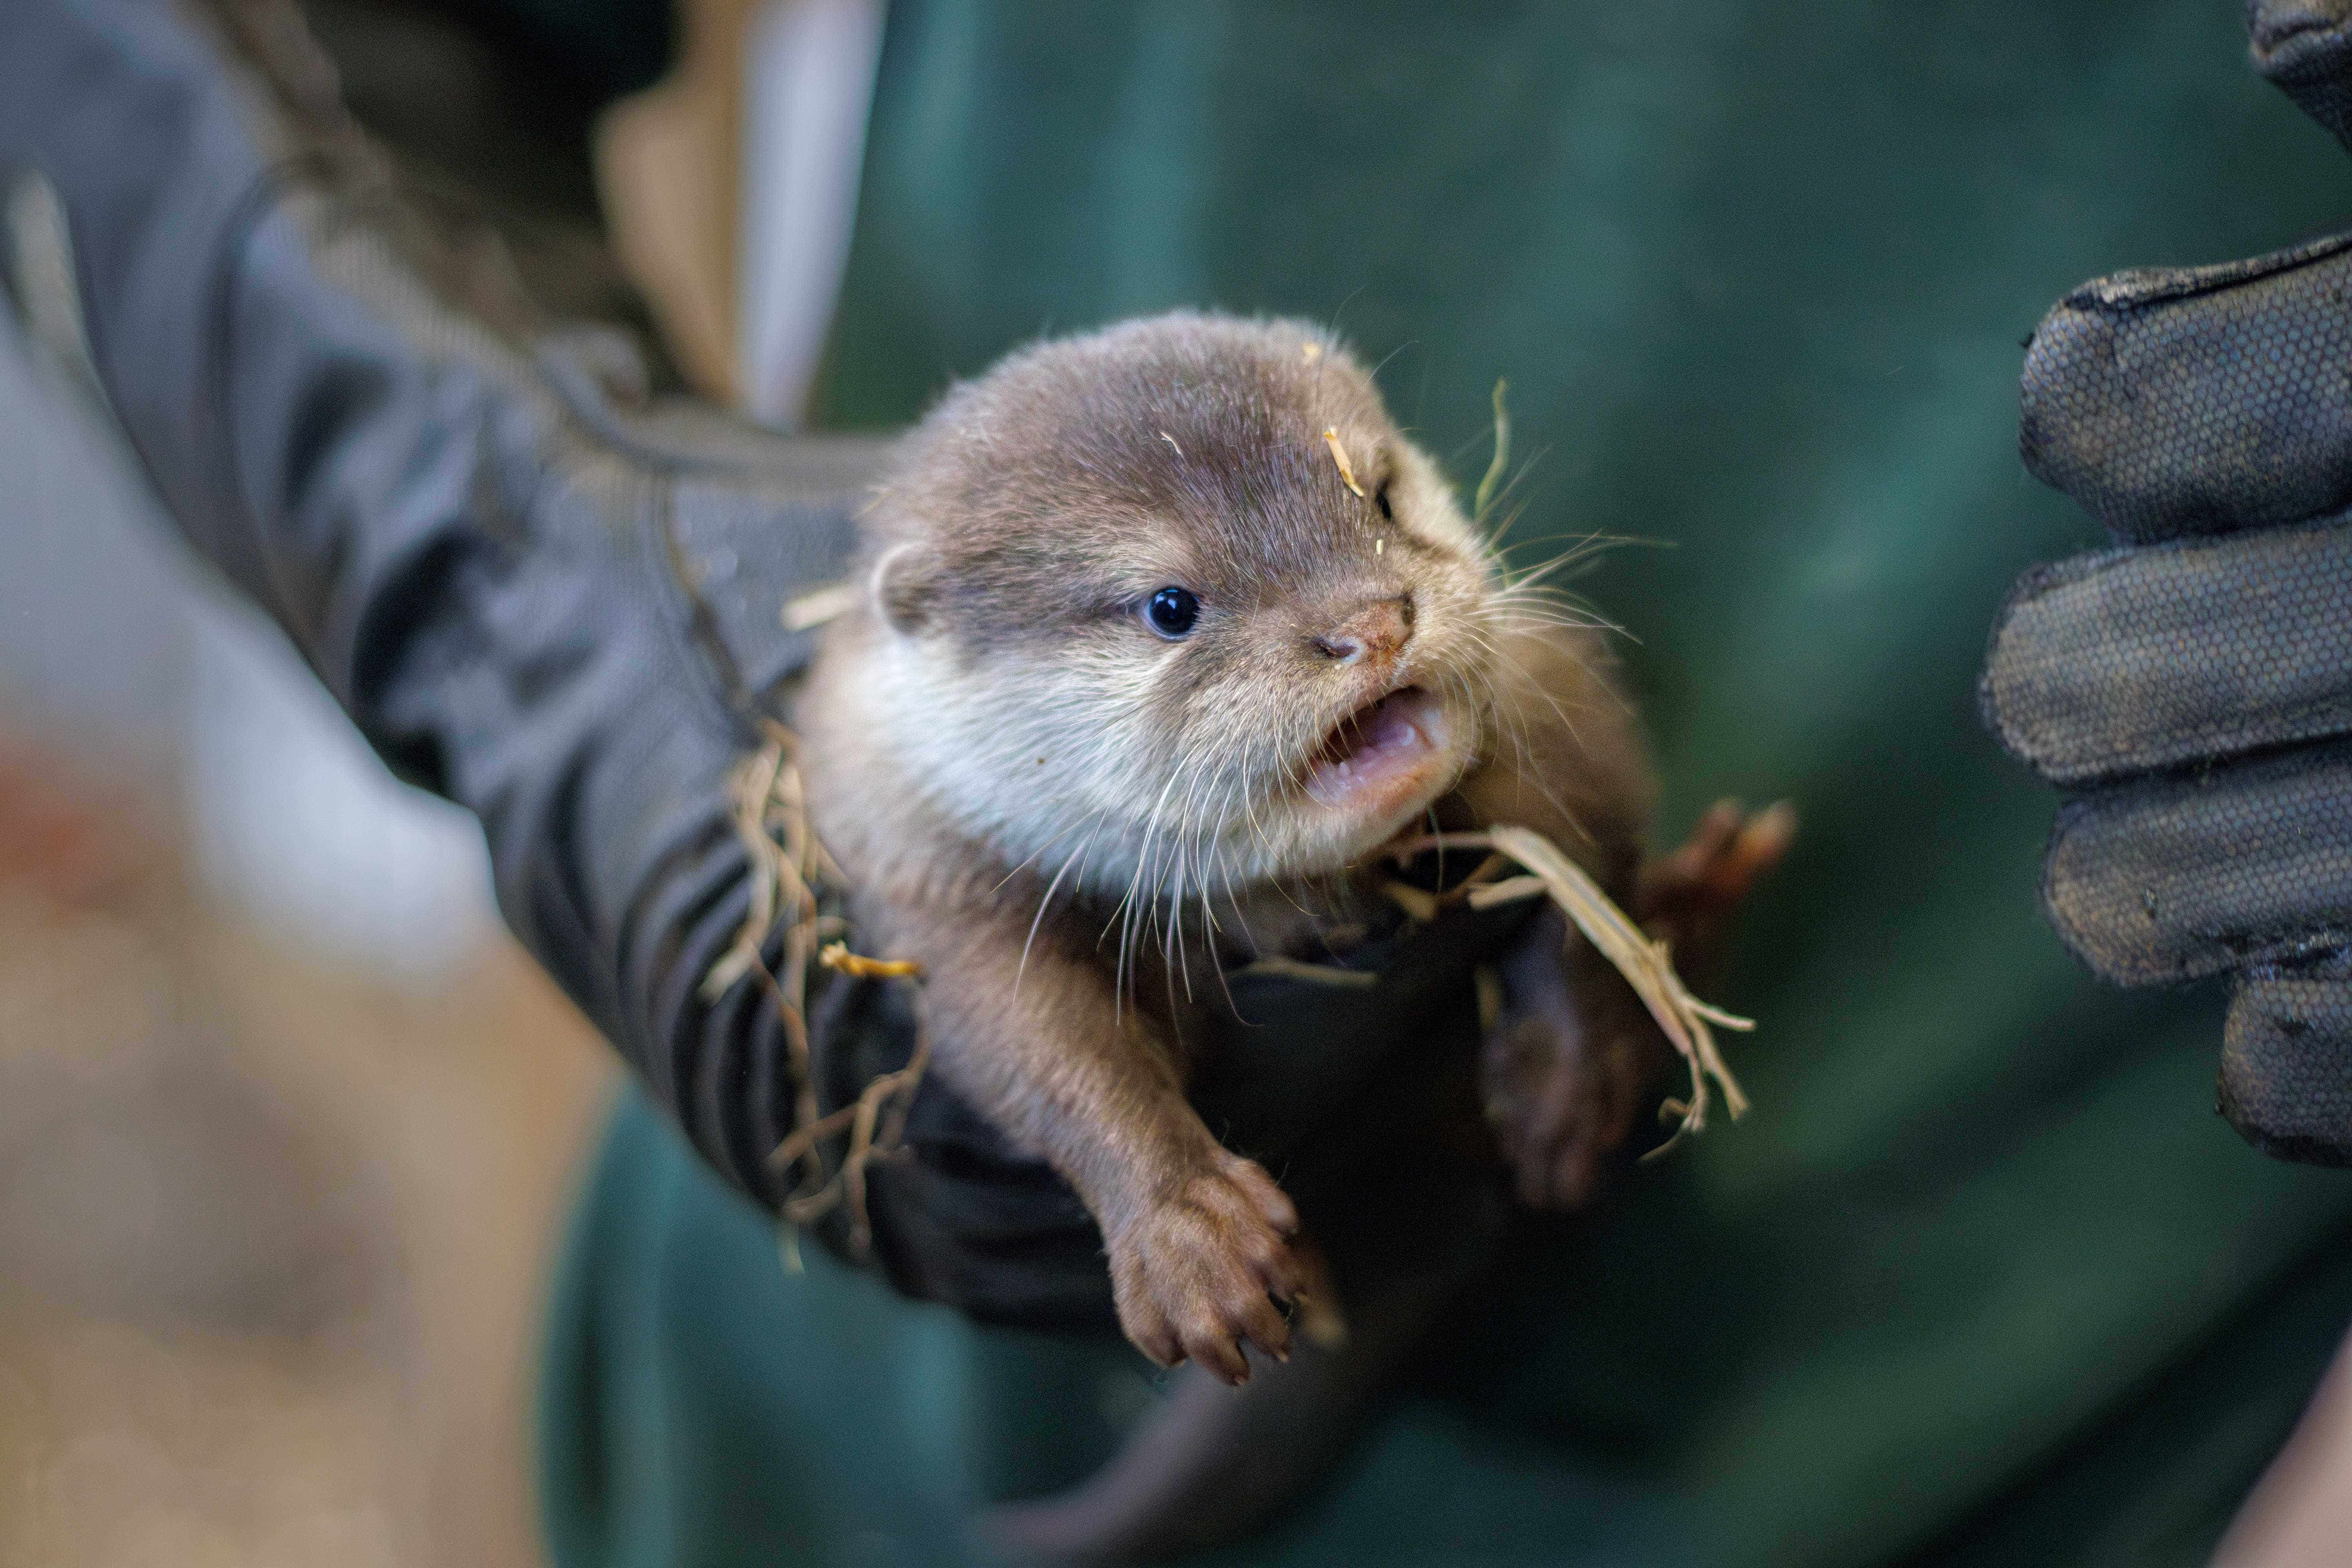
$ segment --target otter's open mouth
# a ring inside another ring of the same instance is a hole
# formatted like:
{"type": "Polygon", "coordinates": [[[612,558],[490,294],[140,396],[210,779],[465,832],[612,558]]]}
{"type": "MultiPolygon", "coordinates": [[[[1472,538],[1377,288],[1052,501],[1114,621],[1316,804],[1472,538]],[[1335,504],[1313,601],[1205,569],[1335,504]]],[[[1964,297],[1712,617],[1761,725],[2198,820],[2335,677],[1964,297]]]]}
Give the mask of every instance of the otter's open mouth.
{"type": "Polygon", "coordinates": [[[1325,807],[1370,813],[1392,809],[1429,785],[1431,773],[1447,759],[1449,734],[1442,706],[1431,693],[1408,685],[1353,711],[1335,726],[1310,761],[1305,784],[1307,795],[1325,807]]]}

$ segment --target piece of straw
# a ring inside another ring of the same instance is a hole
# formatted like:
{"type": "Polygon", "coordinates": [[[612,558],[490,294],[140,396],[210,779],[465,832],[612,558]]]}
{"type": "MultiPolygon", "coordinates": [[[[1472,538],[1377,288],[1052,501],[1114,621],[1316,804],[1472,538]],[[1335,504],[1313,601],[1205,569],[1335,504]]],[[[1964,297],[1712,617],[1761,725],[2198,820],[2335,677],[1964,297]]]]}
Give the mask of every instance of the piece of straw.
{"type": "Polygon", "coordinates": [[[1379,984],[1380,977],[1376,973],[1300,961],[1281,954],[1260,958],[1233,972],[1236,978],[1254,974],[1276,976],[1341,988],[1370,988],[1379,984]]]}
{"type": "Polygon", "coordinates": [[[1495,435],[1493,455],[1489,465],[1475,491],[1472,521],[1484,524],[1495,494],[1507,466],[1510,440],[1510,423],[1506,405],[1507,381],[1498,378],[1492,394],[1495,435]]]}
{"type": "Polygon", "coordinates": [[[1346,487],[1360,499],[1365,499],[1366,492],[1360,486],[1353,473],[1350,461],[1335,427],[1328,427],[1324,433],[1324,439],[1331,453],[1346,487]]]}
{"type": "Polygon", "coordinates": [[[919,1013],[916,1047],[905,1068],[876,1076],[850,1106],[820,1117],[805,1020],[806,975],[814,964],[858,977],[920,983],[919,964],[856,955],[841,938],[819,946],[820,937],[841,930],[840,920],[819,911],[818,884],[840,885],[840,873],[811,829],[803,780],[795,763],[797,739],[780,724],[768,723],[766,744],[738,764],[728,779],[734,825],[750,863],[749,910],[733,942],[707,970],[699,991],[708,1003],[746,976],[756,979],[773,1005],[784,1028],[793,1081],[793,1129],[769,1155],[769,1163],[792,1186],[782,1205],[784,1225],[781,1250],[786,1268],[798,1271],[797,1228],[847,1203],[852,1247],[863,1253],[872,1242],[866,1206],[866,1171],[872,1161],[890,1157],[901,1147],[908,1111],[928,1065],[929,1040],[919,1013]],[[845,1131],[851,1142],[840,1165],[828,1172],[820,1146],[845,1131]],[[783,953],[772,973],[764,960],[767,944],[781,930],[783,953]]]}
{"type": "Polygon", "coordinates": [[[801,632],[820,626],[845,613],[856,603],[856,586],[848,583],[837,583],[810,590],[784,602],[781,616],[782,622],[787,631],[801,632]]]}
{"type": "Polygon", "coordinates": [[[1549,895],[1595,948],[1622,973],[1669,1041],[1689,1067],[1693,1086],[1688,1102],[1666,1102],[1680,1121],[1674,1134],[1648,1157],[1663,1153],[1686,1135],[1704,1131],[1712,1082],[1720,1088],[1727,1111],[1736,1121],[1750,1104],[1717,1051],[1710,1025],[1743,1032],[1754,1029],[1754,1022],[1702,1003],[1686,989],[1673,966],[1666,943],[1652,941],[1555,843],[1528,828],[1499,824],[1482,832],[1431,835],[1399,845],[1396,854],[1410,855],[1430,848],[1488,848],[1526,868],[1527,874],[1473,888],[1467,897],[1472,908],[1486,908],[1517,900],[1549,895]]]}
{"type": "Polygon", "coordinates": [[[859,978],[881,979],[898,978],[919,978],[922,973],[922,965],[911,960],[879,960],[851,952],[845,941],[836,941],[822,948],[817,956],[822,966],[859,978]]]}

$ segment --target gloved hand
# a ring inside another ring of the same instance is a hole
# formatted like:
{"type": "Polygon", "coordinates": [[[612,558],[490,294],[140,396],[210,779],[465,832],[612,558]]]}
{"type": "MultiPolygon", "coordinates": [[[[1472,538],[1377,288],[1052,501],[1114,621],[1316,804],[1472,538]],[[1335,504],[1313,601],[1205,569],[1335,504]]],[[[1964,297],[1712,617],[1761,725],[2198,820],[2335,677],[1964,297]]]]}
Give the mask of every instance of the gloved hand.
{"type": "MultiPolygon", "coordinates": [[[[2034,570],[2018,584],[1994,631],[1981,690],[1987,718],[2008,747],[2066,792],[2047,855],[2043,903],[2063,941],[2101,976],[2135,985],[2234,973],[2218,1095],[2222,1113],[2254,1145],[2284,1159],[2352,1164],[2352,236],[2340,236],[2258,259],[2209,268],[2129,271],[2084,285],[2055,306],[2033,337],[2023,376],[2021,445],[2029,469],[2074,499],[2109,529],[2123,547],[2034,570]]],[[[2352,133],[2352,0],[2248,0],[2253,61],[2349,147],[2352,133]]]]}
{"type": "MultiPolygon", "coordinates": [[[[280,0],[12,0],[0,7],[0,186],[26,173],[45,178],[64,211],[90,364],[128,437],[193,545],[274,615],[369,742],[397,771],[472,809],[485,825],[505,919],[721,1173],[762,1203],[783,1197],[766,1159],[794,1125],[793,1052],[767,992],[751,976],[708,998],[702,984],[745,921],[752,880],[725,781],[788,703],[814,644],[779,611],[845,572],[856,501],[883,456],[879,442],[774,437],[694,405],[649,403],[628,387],[629,355],[541,321],[499,267],[421,213],[336,100],[332,72],[280,0]]],[[[1526,910],[1423,927],[1396,984],[1346,993],[1267,976],[1237,979],[1258,1070],[1196,1087],[1215,1124],[1353,1202],[1366,1162],[1400,1182],[1426,1173],[1392,1151],[1426,1142],[1411,1128],[1369,1144],[1378,1108],[1426,1107],[1419,1080],[1475,1050],[1471,972],[1526,910]]],[[[899,1288],[991,1320],[1038,1326],[1114,1321],[1098,1231],[1054,1172],[1013,1148],[932,1078],[911,1104],[904,1158],[868,1173],[874,1253],[899,1288]]],[[[906,988],[823,975],[813,983],[810,1020],[820,1108],[832,1110],[911,1052],[906,988]]],[[[1466,1192],[1467,1207],[1412,1258],[1488,1247],[1498,1222],[1466,1192]]]]}

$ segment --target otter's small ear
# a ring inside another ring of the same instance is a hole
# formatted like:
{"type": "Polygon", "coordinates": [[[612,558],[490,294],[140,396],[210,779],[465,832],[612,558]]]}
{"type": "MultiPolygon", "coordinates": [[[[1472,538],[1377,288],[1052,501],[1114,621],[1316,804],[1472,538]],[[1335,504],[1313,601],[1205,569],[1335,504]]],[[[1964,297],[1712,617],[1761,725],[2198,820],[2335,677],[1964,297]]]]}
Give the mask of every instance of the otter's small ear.
{"type": "Polygon", "coordinates": [[[872,582],[876,605],[887,625],[903,636],[914,636],[925,628],[935,603],[938,563],[934,553],[917,542],[898,544],[885,552],[874,567],[872,582]]]}

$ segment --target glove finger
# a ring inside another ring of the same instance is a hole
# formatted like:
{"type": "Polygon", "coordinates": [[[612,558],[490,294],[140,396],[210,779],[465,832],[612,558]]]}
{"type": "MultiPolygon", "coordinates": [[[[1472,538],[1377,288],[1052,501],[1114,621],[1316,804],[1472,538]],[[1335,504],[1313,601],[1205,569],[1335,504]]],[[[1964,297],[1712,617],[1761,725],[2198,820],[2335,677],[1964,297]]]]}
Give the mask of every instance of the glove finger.
{"type": "Polygon", "coordinates": [[[2242,980],[2228,1016],[2218,1097],[2221,1112],[2253,1146],[2279,1158],[2337,1166],[2352,1165],[2352,965],[2341,956],[2309,971],[2261,971],[2242,980]]]}
{"type": "Polygon", "coordinates": [[[2352,149],[2352,38],[2347,35],[2347,16],[2352,14],[2352,0],[2248,0],[2247,26],[2253,62],[2263,75],[2287,91],[2303,110],[2352,149]]]}
{"type": "Polygon", "coordinates": [[[2063,940],[2095,971],[2120,984],[2141,984],[2191,979],[2250,964],[2290,962],[2352,944],[2352,742],[2338,742],[2178,777],[2144,780],[2078,797],[2061,809],[2045,866],[2043,901],[2063,940]]]}
{"type": "Polygon", "coordinates": [[[2209,268],[2135,270],[2092,282],[2069,294],[2046,316],[2032,342],[2021,382],[2021,454],[2034,476],[2065,492],[2123,540],[2135,543],[2305,521],[2345,510],[2352,496],[2352,236],[2339,236],[2261,258],[2209,268]]]}
{"type": "Polygon", "coordinates": [[[2078,784],[2352,731],[2352,521],[2094,554],[2033,570],[2021,579],[1994,628],[1981,693],[1987,720],[2008,748],[2056,784],[2078,784]]]}

